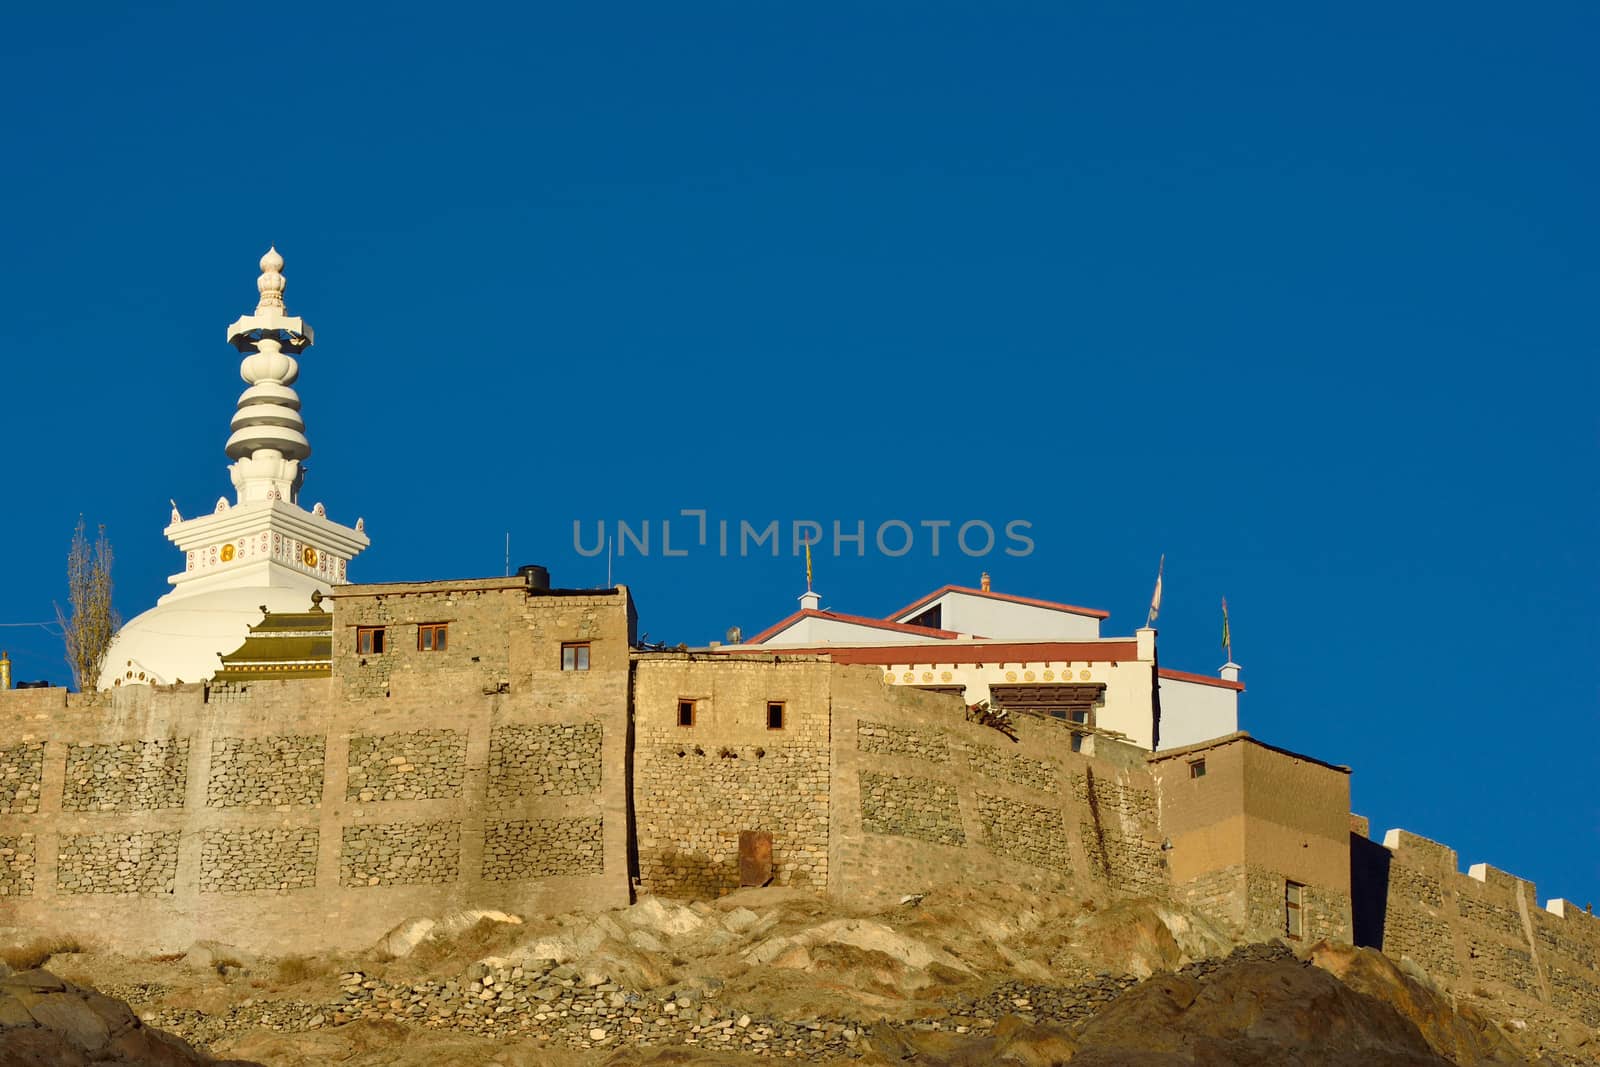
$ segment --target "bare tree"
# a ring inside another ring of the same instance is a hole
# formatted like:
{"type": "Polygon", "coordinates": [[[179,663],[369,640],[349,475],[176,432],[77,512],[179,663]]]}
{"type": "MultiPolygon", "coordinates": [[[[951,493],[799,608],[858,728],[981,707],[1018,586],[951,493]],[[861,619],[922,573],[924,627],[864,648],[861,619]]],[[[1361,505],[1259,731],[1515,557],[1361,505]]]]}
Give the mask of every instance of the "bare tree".
{"type": "Polygon", "coordinates": [[[91,544],[87,539],[84,519],[80,516],[71,544],[68,559],[68,593],[70,616],[56,604],[57,620],[62,629],[67,659],[75,684],[80,691],[92,689],[97,685],[101,668],[110,643],[120,625],[120,619],[112,603],[112,550],[103,525],[99,526],[96,540],[91,544]]]}

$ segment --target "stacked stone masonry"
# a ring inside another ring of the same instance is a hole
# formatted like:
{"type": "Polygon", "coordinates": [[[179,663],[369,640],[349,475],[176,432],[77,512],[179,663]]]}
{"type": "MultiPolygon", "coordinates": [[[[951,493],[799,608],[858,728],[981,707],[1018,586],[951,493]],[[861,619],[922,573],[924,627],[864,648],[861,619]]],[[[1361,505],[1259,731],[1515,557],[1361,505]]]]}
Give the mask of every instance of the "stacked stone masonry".
{"type": "Polygon", "coordinates": [[[1065,874],[1070,874],[1067,836],[1061,813],[1058,809],[1028,804],[995,794],[978,791],[976,795],[985,844],[994,852],[1018,861],[1065,874]]]}
{"type": "Polygon", "coordinates": [[[62,810],[73,812],[101,811],[128,812],[179,808],[184,807],[188,772],[189,738],[68,745],[62,810]]]}
{"type": "Polygon", "coordinates": [[[1059,787],[1058,772],[1049,762],[985,746],[967,745],[964,749],[969,766],[978,774],[1038,790],[1054,793],[1059,787]]]}
{"type": "Polygon", "coordinates": [[[603,874],[603,822],[601,817],[580,817],[500,821],[490,822],[486,828],[482,874],[485,881],[507,881],[555,876],[603,874]]]}
{"type": "Polygon", "coordinates": [[[322,798],[325,757],[325,740],[322,736],[300,735],[283,735],[257,739],[217,738],[212,741],[206,803],[208,807],[234,807],[318,805],[322,798]]]}
{"type": "Polygon", "coordinates": [[[340,859],[340,882],[347,887],[414,884],[438,884],[458,881],[460,872],[460,821],[434,821],[423,823],[365,824],[344,827],[340,859]]]}
{"type": "Polygon", "coordinates": [[[1131,893],[1164,896],[1169,888],[1163,856],[1159,843],[1111,828],[1101,823],[1085,821],[1080,824],[1079,830],[1092,875],[1097,879],[1131,893]]]}
{"type": "Polygon", "coordinates": [[[555,797],[585,795],[601,789],[603,727],[596,721],[581,723],[562,723],[524,727],[500,725],[491,732],[489,763],[489,795],[491,802],[530,797],[555,797]]]}
{"type": "Polygon", "coordinates": [[[0,814],[33,814],[38,812],[43,769],[44,747],[41,742],[31,742],[0,749],[0,814]]]}
{"type": "Polygon", "coordinates": [[[36,859],[36,843],[33,835],[25,834],[14,836],[0,836],[0,896],[26,896],[33,894],[36,859]]]}
{"type": "Polygon", "coordinates": [[[267,890],[279,891],[308,888],[315,886],[319,841],[319,831],[313,827],[295,828],[261,828],[225,831],[208,831],[204,834],[201,853],[200,888],[201,893],[228,893],[267,890]]]}
{"type": "Polygon", "coordinates": [[[962,826],[957,789],[951,784],[935,779],[897,773],[875,773],[863,771],[860,776],[861,816],[863,829],[869,833],[897,835],[943,845],[962,845],[967,841],[962,826]]]}
{"type": "Polygon", "coordinates": [[[857,747],[861,752],[918,759],[936,763],[946,763],[950,757],[948,747],[943,736],[937,732],[920,730],[864,720],[857,720],[857,747]]]}
{"type": "Polygon", "coordinates": [[[826,746],[796,743],[711,747],[689,743],[642,745],[635,766],[637,795],[645,799],[637,811],[642,881],[655,892],[676,896],[717,896],[740,886],[739,837],[742,831],[765,831],[773,836],[774,884],[821,887],[827,884],[829,798],[828,751],[826,746]]]}
{"type": "Polygon", "coordinates": [[[57,866],[57,887],[65,894],[171,894],[175,890],[180,832],[176,831],[148,831],[128,834],[111,833],[66,835],[62,837],[57,866]]]}
{"type": "Polygon", "coordinates": [[[1152,791],[1123,784],[1103,774],[1097,774],[1091,770],[1083,774],[1070,775],[1071,795],[1102,821],[1112,821],[1122,824],[1132,823],[1153,829],[1157,818],[1156,802],[1152,791]]]}
{"type": "Polygon", "coordinates": [[[422,730],[412,732],[350,738],[346,798],[363,802],[457,798],[462,795],[465,768],[466,734],[453,730],[422,730]]]}

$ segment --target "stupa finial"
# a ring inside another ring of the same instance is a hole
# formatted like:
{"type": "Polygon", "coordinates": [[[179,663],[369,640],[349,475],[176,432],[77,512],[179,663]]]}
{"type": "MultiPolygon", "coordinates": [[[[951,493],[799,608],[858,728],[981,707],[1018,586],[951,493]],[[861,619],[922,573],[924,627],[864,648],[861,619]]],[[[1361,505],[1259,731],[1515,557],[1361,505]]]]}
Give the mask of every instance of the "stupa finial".
{"type": "Polygon", "coordinates": [[[263,311],[276,310],[282,313],[284,308],[283,292],[286,285],[286,280],[281,272],[285,262],[273,245],[261,258],[259,264],[261,274],[257,282],[260,298],[257,308],[258,313],[263,311]]]}

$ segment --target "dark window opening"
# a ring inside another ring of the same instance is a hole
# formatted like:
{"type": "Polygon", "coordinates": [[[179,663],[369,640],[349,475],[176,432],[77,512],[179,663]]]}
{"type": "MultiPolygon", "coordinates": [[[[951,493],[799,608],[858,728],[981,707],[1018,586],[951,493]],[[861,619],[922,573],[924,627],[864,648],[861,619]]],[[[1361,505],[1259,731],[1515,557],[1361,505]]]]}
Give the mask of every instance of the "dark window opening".
{"type": "Polygon", "coordinates": [[[908,620],[907,624],[934,629],[942,629],[942,605],[936,605],[908,620]]]}
{"type": "Polygon", "coordinates": [[[1188,764],[1189,777],[1196,779],[1204,777],[1207,773],[1205,760],[1201,759],[1193,761],[1188,764]]]}
{"type": "Polygon", "coordinates": [[[358,653],[363,655],[384,653],[385,649],[386,628],[382,627],[357,627],[357,645],[358,653]]]}
{"type": "Polygon", "coordinates": [[[784,728],[785,706],[783,702],[768,702],[767,707],[767,729],[775,730],[784,728]]]}
{"type": "Polygon", "coordinates": [[[688,699],[680,699],[678,703],[678,726],[683,727],[693,727],[695,719],[695,701],[688,699]]]}

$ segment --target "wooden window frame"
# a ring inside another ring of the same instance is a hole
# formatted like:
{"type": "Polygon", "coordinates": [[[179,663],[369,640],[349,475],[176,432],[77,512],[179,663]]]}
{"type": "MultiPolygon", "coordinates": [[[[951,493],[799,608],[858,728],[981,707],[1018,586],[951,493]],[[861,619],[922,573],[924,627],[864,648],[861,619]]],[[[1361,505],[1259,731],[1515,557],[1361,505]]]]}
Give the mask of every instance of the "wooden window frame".
{"type": "Polygon", "coordinates": [[[1302,940],[1304,936],[1304,884],[1286,880],[1284,894],[1285,924],[1285,937],[1291,940],[1302,940]]]}
{"type": "Polygon", "coordinates": [[[1188,762],[1188,776],[1192,779],[1199,779],[1204,778],[1207,774],[1206,760],[1202,758],[1188,762]]]}
{"type": "Polygon", "coordinates": [[[768,730],[783,730],[786,725],[786,702],[768,700],[766,704],[766,722],[768,730]],[[775,708],[777,713],[776,718],[776,725],[774,725],[774,712],[775,708]]]}
{"type": "Polygon", "coordinates": [[[418,624],[417,648],[419,652],[445,652],[448,647],[448,623],[443,623],[418,624]]]}
{"type": "Polygon", "coordinates": [[[694,727],[697,709],[697,701],[691,698],[679,698],[677,705],[678,709],[677,723],[679,727],[694,727]]]}
{"type": "Polygon", "coordinates": [[[386,651],[386,626],[357,626],[356,631],[356,647],[358,655],[380,655],[386,651]]]}
{"type": "Polygon", "coordinates": [[[561,647],[560,669],[564,672],[587,672],[591,668],[592,655],[591,642],[562,642],[561,647]],[[569,667],[567,663],[569,650],[571,649],[573,665],[569,667]],[[582,662],[580,666],[578,662],[580,651],[582,662]]]}

